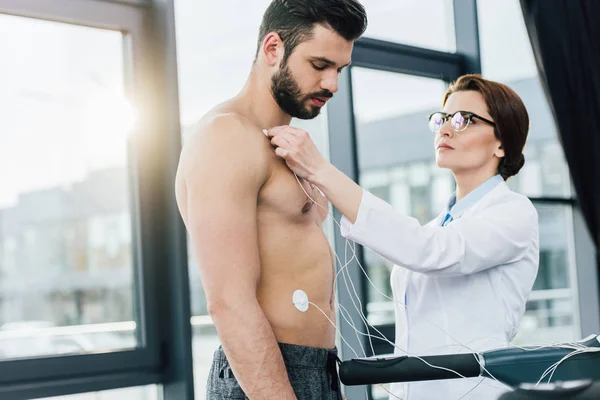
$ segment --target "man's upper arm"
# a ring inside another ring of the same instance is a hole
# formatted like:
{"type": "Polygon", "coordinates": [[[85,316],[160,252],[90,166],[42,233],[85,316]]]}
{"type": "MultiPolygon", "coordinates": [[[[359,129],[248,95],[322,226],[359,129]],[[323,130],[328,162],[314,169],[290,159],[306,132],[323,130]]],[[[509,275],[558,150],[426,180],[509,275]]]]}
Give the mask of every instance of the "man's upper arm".
{"type": "Polygon", "coordinates": [[[187,202],[188,228],[195,256],[198,262],[209,306],[217,306],[221,299],[230,298],[235,295],[242,296],[254,296],[260,273],[260,264],[258,247],[256,210],[258,191],[267,179],[267,167],[261,151],[264,145],[260,141],[262,137],[257,135],[233,116],[219,117],[199,135],[191,139],[185,155],[186,159],[185,175],[187,191],[187,202]]]}

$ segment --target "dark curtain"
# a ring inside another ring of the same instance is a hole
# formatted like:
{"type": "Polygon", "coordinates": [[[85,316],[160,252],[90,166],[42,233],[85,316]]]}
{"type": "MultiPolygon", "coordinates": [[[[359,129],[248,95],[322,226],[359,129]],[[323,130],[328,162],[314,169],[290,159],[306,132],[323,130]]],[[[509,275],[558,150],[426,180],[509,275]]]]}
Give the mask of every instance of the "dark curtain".
{"type": "Polygon", "coordinates": [[[523,13],[541,80],[554,113],[566,159],[570,170],[578,201],[597,250],[600,248],[600,0],[520,0],[523,13]]]}

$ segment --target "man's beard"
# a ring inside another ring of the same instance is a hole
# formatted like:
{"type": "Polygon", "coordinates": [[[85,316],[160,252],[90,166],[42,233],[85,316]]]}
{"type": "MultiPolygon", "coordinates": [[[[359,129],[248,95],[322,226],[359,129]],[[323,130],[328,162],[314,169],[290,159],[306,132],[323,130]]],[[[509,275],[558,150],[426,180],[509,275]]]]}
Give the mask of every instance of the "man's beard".
{"type": "Polygon", "coordinates": [[[304,105],[313,97],[330,98],[334,95],[330,91],[326,90],[320,92],[303,95],[288,66],[283,62],[279,71],[273,75],[271,85],[271,90],[275,100],[279,106],[284,112],[293,117],[306,120],[316,118],[319,114],[322,108],[311,104],[308,107],[304,105]]]}

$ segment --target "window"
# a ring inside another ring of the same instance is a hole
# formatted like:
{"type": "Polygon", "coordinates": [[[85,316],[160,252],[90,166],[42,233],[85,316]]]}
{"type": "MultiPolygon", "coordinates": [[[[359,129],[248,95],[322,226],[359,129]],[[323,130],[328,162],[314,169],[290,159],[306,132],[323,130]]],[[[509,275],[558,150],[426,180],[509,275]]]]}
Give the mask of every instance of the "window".
{"type": "MultiPolygon", "coordinates": [[[[416,217],[423,225],[440,213],[453,190],[453,179],[448,171],[437,168],[434,161],[434,134],[428,129],[427,118],[430,113],[441,108],[441,103],[447,84],[443,81],[357,67],[352,68],[352,77],[354,108],[356,126],[359,178],[359,184],[376,195],[389,202],[398,212],[416,217]]],[[[391,297],[390,275],[392,264],[369,249],[363,249],[366,271],[376,288],[367,282],[367,317],[371,325],[394,324],[393,303],[379,292],[391,297]]]]}
{"type": "MultiPolygon", "coordinates": [[[[37,398],[81,392],[160,383],[164,357],[158,343],[170,350],[174,323],[165,324],[170,299],[154,283],[165,274],[156,264],[165,265],[165,240],[161,240],[161,211],[168,206],[161,205],[160,174],[147,173],[155,164],[160,135],[145,126],[156,127],[159,116],[147,112],[155,79],[146,79],[151,50],[144,32],[148,16],[144,6],[94,0],[83,2],[63,0],[48,2],[37,1],[0,3],[0,108],[0,180],[4,184],[0,193],[0,246],[3,250],[0,283],[0,385],[6,398],[37,398]],[[135,119],[134,101],[144,119],[135,119]]],[[[134,390],[118,391],[121,397],[136,398],[134,390]]]]}
{"type": "Polygon", "coordinates": [[[498,2],[487,0],[478,0],[478,7],[480,42],[483,76],[506,84],[515,90],[524,101],[530,117],[530,129],[527,143],[524,151],[525,165],[519,174],[507,182],[511,188],[530,197],[538,210],[540,237],[540,260],[539,271],[527,309],[515,343],[526,344],[577,340],[580,335],[578,306],[576,292],[575,266],[571,186],[568,169],[559,140],[553,116],[540,83],[520,5],[517,0],[498,2]],[[505,29],[506,20],[512,21],[512,29],[505,29]]]}
{"type": "Polygon", "coordinates": [[[132,231],[128,175],[127,136],[134,123],[134,112],[125,95],[125,68],[122,32],[91,28],[0,14],[0,37],[12,39],[0,41],[0,51],[3,61],[0,65],[0,104],[0,180],[3,186],[0,195],[0,245],[3,249],[3,270],[0,276],[0,359],[71,353],[84,353],[136,347],[132,279],[133,274],[132,231]]]}
{"type": "Polygon", "coordinates": [[[46,398],[48,400],[159,400],[159,386],[150,385],[152,386],[139,387],[135,387],[95,392],[46,398]]]}
{"type": "Polygon", "coordinates": [[[453,0],[405,0],[401,1],[391,0],[361,0],[366,10],[369,22],[365,37],[383,40],[432,49],[452,52],[456,50],[454,27],[453,0]]]}

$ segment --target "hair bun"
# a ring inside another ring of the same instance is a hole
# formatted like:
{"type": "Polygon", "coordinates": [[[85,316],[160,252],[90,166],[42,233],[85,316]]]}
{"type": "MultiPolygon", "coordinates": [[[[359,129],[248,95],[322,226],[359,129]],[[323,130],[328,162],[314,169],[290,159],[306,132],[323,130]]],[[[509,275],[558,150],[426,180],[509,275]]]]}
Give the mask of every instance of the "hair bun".
{"type": "Polygon", "coordinates": [[[500,174],[505,180],[512,176],[516,175],[524,165],[525,161],[525,156],[521,153],[518,160],[515,162],[509,163],[508,164],[504,158],[498,168],[500,174]]]}

